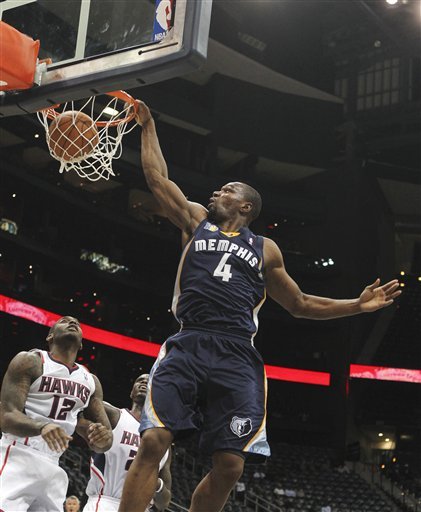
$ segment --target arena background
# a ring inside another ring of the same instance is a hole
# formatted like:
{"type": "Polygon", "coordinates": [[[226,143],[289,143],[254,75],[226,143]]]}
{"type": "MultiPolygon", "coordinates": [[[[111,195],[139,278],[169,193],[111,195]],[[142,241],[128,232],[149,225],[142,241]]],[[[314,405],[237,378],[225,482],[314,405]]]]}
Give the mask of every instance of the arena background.
{"type": "MultiPolygon", "coordinates": [[[[336,297],[354,297],[378,276],[385,280],[399,277],[404,293],[395,306],[368,316],[325,322],[296,320],[268,299],[260,314],[260,329],[255,341],[267,364],[330,373],[330,386],[269,380],[268,427],[271,442],[328,448],[332,464],[342,464],[345,459],[372,463],[379,472],[406,473],[407,482],[394,506],[415,510],[420,491],[421,457],[421,385],[416,383],[348,378],[350,363],[417,370],[421,369],[421,191],[420,124],[421,62],[419,57],[421,16],[419,0],[401,0],[394,4],[381,0],[373,2],[214,2],[208,59],[203,69],[190,75],[129,91],[133,96],[143,99],[152,109],[170,175],[192,200],[205,203],[212,192],[227,181],[246,181],[262,192],[264,206],[261,219],[252,226],[256,232],[272,238],[281,246],[288,271],[305,292],[336,297]],[[321,93],[306,95],[306,85],[321,93]]],[[[58,163],[49,156],[39,123],[33,115],[5,118],[0,123],[1,172],[0,177],[0,294],[55,313],[74,315],[86,324],[140,339],[161,343],[178,328],[169,310],[180,247],[178,231],[163,218],[145,184],[139,163],[140,129],[133,130],[124,140],[123,157],[115,163],[116,177],[107,182],[86,183],[73,174],[57,174],[58,163]]],[[[149,370],[154,358],[86,341],[79,360],[102,380],[106,401],[125,407],[132,382],[139,372],[149,370]]],[[[1,375],[16,352],[43,345],[48,328],[15,315],[0,312],[1,375]]]]}

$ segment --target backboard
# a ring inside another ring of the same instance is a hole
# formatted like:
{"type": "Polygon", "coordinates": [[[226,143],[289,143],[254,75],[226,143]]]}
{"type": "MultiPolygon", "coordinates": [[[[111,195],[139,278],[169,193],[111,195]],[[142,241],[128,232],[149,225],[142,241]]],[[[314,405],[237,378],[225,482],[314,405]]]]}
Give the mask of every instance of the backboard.
{"type": "Polygon", "coordinates": [[[23,114],[36,111],[54,104],[121,89],[129,89],[179,76],[197,69],[206,57],[212,4],[212,0],[3,0],[0,4],[1,20],[34,39],[39,39],[41,44],[39,59],[51,58],[52,62],[41,76],[39,84],[28,90],[17,92],[7,92],[0,97],[0,116],[23,114]]]}

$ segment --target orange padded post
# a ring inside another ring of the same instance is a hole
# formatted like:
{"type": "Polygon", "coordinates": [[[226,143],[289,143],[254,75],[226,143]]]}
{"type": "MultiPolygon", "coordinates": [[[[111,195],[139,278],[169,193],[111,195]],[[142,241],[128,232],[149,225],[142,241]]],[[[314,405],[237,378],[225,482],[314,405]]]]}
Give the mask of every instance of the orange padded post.
{"type": "Polygon", "coordinates": [[[23,34],[11,26],[0,20],[0,91],[6,90],[27,89],[33,86],[34,77],[40,45],[39,40],[34,40],[30,37],[23,34]]]}

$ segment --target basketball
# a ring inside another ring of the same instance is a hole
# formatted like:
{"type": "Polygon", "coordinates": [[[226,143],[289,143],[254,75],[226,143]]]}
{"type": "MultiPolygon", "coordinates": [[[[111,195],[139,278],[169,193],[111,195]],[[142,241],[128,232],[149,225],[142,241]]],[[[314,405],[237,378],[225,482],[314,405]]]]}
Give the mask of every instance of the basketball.
{"type": "Polygon", "coordinates": [[[81,160],[92,154],[99,141],[99,137],[97,128],[92,118],[83,112],[75,111],[67,111],[58,115],[51,123],[48,130],[48,144],[53,155],[60,160],[67,162],[74,160],[81,160]]]}

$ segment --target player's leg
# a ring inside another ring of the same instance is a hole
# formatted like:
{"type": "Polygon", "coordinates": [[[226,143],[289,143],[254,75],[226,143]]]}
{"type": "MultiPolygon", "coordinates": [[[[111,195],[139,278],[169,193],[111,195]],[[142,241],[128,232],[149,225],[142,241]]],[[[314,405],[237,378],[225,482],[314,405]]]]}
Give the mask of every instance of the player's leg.
{"type": "Polygon", "coordinates": [[[63,504],[66,498],[68,486],[68,477],[66,472],[57,464],[51,461],[48,461],[44,464],[46,469],[45,469],[44,473],[37,483],[37,488],[38,490],[36,498],[29,508],[28,512],[63,512],[63,504]]]}
{"type": "Polygon", "coordinates": [[[120,501],[119,499],[109,497],[109,496],[98,495],[94,496],[90,496],[87,501],[83,509],[83,512],[118,512],[120,501]]]}
{"type": "MultiPolygon", "coordinates": [[[[0,439],[0,510],[5,511],[11,511],[18,510],[23,512],[27,511],[34,499],[34,487],[37,481],[37,470],[40,466],[28,450],[21,446],[12,444],[8,444],[0,439]]],[[[42,467],[38,470],[42,471],[42,467]]]]}
{"type": "Polygon", "coordinates": [[[161,349],[160,354],[150,373],[147,393],[139,430],[142,434],[142,438],[138,452],[129,470],[124,487],[120,507],[121,512],[144,511],[148,505],[157,487],[159,463],[177,433],[198,429],[198,415],[195,409],[197,398],[197,387],[201,379],[200,370],[189,345],[195,346],[196,336],[189,333],[180,332],[168,340],[161,349]]]}
{"type": "Polygon", "coordinates": [[[100,506],[102,499],[103,498],[99,495],[94,495],[96,496],[89,496],[87,501],[83,509],[83,512],[95,512],[100,510],[100,506]]]}
{"type": "Polygon", "coordinates": [[[212,470],[199,485],[194,494],[191,506],[191,512],[216,512],[222,508],[232,489],[242,473],[245,458],[255,458],[257,463],[271,454],[266,439],[266,381],[263,362],[257,351],[248,343],[232,341],[216,335],[213,341],[210,358],[219,364],[210,364],[211,370],[207,384],[206,406],[202,411],[204,417],[200,443],[202,451],[214,454],[214,462],[212,470]]]}
{"type": "Polygon", "coordinates": [[[191,505],[189,511],[192,512],[219,512],[223,507],[227,500],[232,489],[243,473],[244,465],[244,458],[239,454],[219,451],[214,453],[212,460],[212,469],[203,479],[198,485],[192,497],[191,505]]]}
{"type": "Polygon", "coordinates": [[[131,465],[126,478],[121,499],[119,510],[123,512],[137,512],[146,510],[156,490],[159,470],[159,463],[173,440],[173,436],[170,431],[164,428],[152,428],[144,431],[138,452],[131,465]]]}

